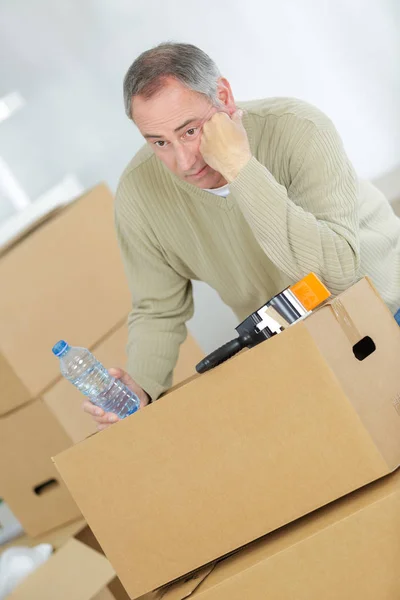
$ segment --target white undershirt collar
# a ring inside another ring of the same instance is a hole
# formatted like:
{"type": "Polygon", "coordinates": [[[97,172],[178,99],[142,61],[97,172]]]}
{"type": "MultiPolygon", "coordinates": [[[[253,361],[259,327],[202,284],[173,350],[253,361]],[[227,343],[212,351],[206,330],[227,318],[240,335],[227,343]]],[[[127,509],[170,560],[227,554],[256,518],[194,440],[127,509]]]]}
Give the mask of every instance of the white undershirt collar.
{"type": "Polygon", "coordinates": [[[226,197],[228,196],[230,192],[229,188],[229,184],[225,184],[224,186],[218,188],[212,189],[203,189],[203,191],[208,192],[221,197],[226,197]]]}

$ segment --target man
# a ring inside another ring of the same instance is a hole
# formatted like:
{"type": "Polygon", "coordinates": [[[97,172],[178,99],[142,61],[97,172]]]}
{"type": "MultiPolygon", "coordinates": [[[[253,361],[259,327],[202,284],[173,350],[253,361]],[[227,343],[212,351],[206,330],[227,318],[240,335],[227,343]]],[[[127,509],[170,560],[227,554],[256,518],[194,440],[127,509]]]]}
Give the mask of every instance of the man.
{"type": "MultiPolygon", "coordinates": [[[[203,280],[212,286],[241,320],[282,289],[314,271],[334,294],[340,293],[363,275],[369,275],[393,313],[400,305],[400,223],[383,195],[369,183],[359,181],[344,151],[341,140],[329,119],[314,107],[294,99],[277,98],[237,104],[228,81],[222,77],[213,61],[197,47],[184,44],[163,44],[140,55],[127,72],[124,82],[125,111],[139,129],[147,142],[124,171],[117,192],[115,212],[117,234],[132,295],[133,308],[129,318],[128,374],[119,369],[111,371],[139,395],[142,405],[156,399],[169,387],[179,348],[186,335],[186,322],[193,314],[191,279],[203,280]]],[[[118,419],[86,402],[85,409],[97,419],[100,430],[118,419]]]]}

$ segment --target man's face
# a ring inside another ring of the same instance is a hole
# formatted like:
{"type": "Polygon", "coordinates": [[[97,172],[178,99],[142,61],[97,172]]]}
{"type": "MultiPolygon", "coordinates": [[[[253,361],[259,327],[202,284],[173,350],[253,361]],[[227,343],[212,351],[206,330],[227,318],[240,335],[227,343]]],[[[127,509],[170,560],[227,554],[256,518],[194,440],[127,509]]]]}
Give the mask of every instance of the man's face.
{"type": "Polygon", "coordinates": [[[212,105],[210,101],[204,96],[188,89],[182,84],[171,77],[165,83],[162,90],[149,99],[138,96],[132,100],[132,115],[135,123],[160,160],[164,163],[166,167],[180,178],[195,186],[205,189],[211,189],[219,187],[226,183],[222,175],[209,167],[205,162],[199,150],[203,125],[219,108],[212,105]]]}

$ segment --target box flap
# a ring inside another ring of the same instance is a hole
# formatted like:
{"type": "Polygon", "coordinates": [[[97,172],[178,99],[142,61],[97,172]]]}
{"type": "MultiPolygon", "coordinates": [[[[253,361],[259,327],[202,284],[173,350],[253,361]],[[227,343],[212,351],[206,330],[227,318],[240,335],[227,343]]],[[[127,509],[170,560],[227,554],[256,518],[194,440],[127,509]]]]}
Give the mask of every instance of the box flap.
{"type": "MultiPolygon", "coordinates": [[[[7,220],[7,227],[0,228],[0,257],[45,223],[55,217],[72,204],[86,195],[91,192],[91,189],[85,191],[77,181],[71,181],[70,176],[61,181],[62,193],[59,193],[60,189],[54,188],[49,192],[32,203],[23,211],[13,215],[7,220]]],[[[106,184],[99,184],[97,187],[101,186],[106,184]]]]}
{"type": "MultiPolygon", "coordinates": [[[[34,216],[33,220],[26,222],[25,221],[16,224],[16,230],[14,235],[10,239],[0,244],[0,258],[3,256],[15,246],[44,224],[64,211],[71,203],[76,201],[77,199],[72,200],[72,201],[56,207],[51,207],[44,212],[41,212],[34,216]]],[[[17,215],[17,217],[23,217],[23,213],[17,215]]]]}
{"type": "Polygon", "coordinates": [[[194,598],[213,600],[240,600],[244,598],[318,600],[327,598],[349,600],[357,599],[398,598],[400,591],[400,577],[398,566],[400,555],[400,545],[398,539],[400,527],[400,471],[359,490],[258,540],[235,554],[219,562],[194,594],[194,598]]]}
{"type": "Polygon", "coordinates": [[[160,590],[161,594],[159,595],[160,600],[184,600],[192,595],[193,593],[199,586],[209,575],[215,567],[216,563],[213,563],[196,571],[190,575],[160,590]]]}
{"type": "Polygon", "coordinates": [[[115,576],[115,572],[106,558],[100,554],[74,539],[71,539],[44,564],[27,578],[9,597],[13,600],[60,600],[90,600],[106,586],[115,576]]]}
{"type": "Polygon", "coordinates": [[[214,562],[191,573],[170,584],[141,596],[136,600],[184,600],[192,595],[203,581],[207,578],[218,562],[214,562]]]}
{"type": "MultiPolygon", "coordinates": [[[[240,549],[231,555],[197,572],[198,578],[194,582],[182,580],[140,598],[140,600],[184,600],[192,596],[196,598],[205,594],[207,598],[219,600],[232,597],[225,587],[235,588],[237,580],[246,589],[246,593],[237,593],[238,598],[250,597],[250,589],[254,590],[254,597],[264,598],[258,580],[263,569],[270,573],[268,585],[275,586],[279,577],[274,570],[282,567],[281,563],[287,567],[287,572],[295,573],[286,565],[296,562],[301,565],[306,559],[310,560],[313,544],[320,545],[323,550],[334,558],[339,554],[345,557],[352,547],[358,545],[360,529],[366,531],[365,538],[369,536],[368,528],[380,531],[380,549],[390,547],[390,541],[382,542],[385,537],[384,527],[393,523],[394,530],[392,538],[396,537],[395,521],[389,516],[395,513],[400,501],[400,470],[394,473],[281,528],[240,549]],[[329,547],[337,535],[341,535],[342,546],[338,545],[330,551],[329,547]],[[379,516],[386,513],[386,517],[382,520],[379,516]],[[247,585],[252,587],[247,587],[243,580],[249,581],[247,585]]],[[[304,573],[305,581],[309,580],[309,571],[304,573]]],[[[320,563],[327,557],[321,555],[320,561],[315,557],[316,561],[320,563]]],[[[357,567],[357,571],[363,571],[362,565],[357,567]]],[[[298,580],[293,576],[293,585],[298,580]]],[[[284,598],[293,598],[285,594],[284,598]]]]}

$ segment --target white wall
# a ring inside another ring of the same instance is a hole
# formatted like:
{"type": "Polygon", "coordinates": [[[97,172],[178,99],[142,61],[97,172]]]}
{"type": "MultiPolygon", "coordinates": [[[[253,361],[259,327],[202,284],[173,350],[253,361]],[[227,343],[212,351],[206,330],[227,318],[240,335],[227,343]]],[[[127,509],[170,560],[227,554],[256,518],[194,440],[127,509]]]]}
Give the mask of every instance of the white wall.
{"type": "MultiPolygon", "coordinates": [[[[56,0],[2,0],[0,6],[0,96],[18,90],[27,103],[0,125],[0,156],[27,197],[33,202],[71,173],[86,187],[105,179],[114,189],[121,170],[141,143],[140,137],[124,115],[121,97],[121,83],[124,72],[137,54],[160,41],[171,39],[195,43],[212,55],[231,82],[237,97],[241,99],[282,95],[296,96],[316,104],[333,119],[343,138],[348,152],[360,175],[371,178],[380,176],[400,164],[400,37],[400,5],[398,0],[250,0],[201,0],[56,0]]],[[[196,314],[190,326],[206,352],[230,337],[236,320],[204,284],[195,284],[196,314]]],[[[4,191],[0,197],[0,215],[10,215],[10,201],[4,191]]]]}

